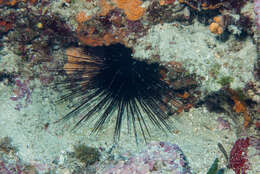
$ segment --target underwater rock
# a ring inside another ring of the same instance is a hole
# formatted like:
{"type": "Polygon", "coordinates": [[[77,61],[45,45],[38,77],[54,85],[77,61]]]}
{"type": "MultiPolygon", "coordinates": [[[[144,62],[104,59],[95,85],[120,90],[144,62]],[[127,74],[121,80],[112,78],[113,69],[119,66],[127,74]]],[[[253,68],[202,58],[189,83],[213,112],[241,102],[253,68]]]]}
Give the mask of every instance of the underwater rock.
{"type": "Polygon", "coordinates": [[[134,155],[130,157],[125,161],[118,161],[117,165],[107,166],[104,171],[100,171],[97,173],[108,174],[116,174],[137,173],[144,174],[149,172],[156,173],[164,173],[170,170],[172,174],[191,174],[190,167],[188,166],[188,162],[185,157],[182,151],[178,145],[165,142],[153,142],[148,144],[142,152],[134,155]]]}

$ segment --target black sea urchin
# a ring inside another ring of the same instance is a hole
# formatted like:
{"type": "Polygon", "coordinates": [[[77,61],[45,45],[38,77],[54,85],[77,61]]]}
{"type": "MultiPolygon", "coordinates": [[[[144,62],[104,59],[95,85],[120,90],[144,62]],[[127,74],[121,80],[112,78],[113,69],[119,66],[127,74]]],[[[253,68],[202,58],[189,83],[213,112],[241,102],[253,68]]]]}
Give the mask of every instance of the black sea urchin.
{"type": "Polygon", "coordinates": [[[170,99],[174,97],[174,91],[166,82],[162,80],[162,76],[160,72],[161,67],[156,63],[149,64],[145,62],[133,59],[131,56],[131,49],[119,44],[109,46],[89,48],[84,51],[84,56],[80,55],[68,55],[68,61],[63,68],[68,76],[67,79],[57,84],[57,87],[61,89],[65,92],[61,97],[60,101],[65,101],[71,99],[76,99],[77,103],[73,104],[73,109],[60,120],[66,120],[75,116],[80,116],[75,126],[76,127],[84,122],[89,121],[91,117],[96,119],[92,132],[97,132],[102,129],[105,123],[109,122],[111,117],[116,116],[114,134],[114,141],[118,141],[120,136],[120,131],[124,120],[127,120],[128,132],[132,131],[137,139],[137,129],[139,129],[144,138],[149,134],[149,127],[147,121],[163,130],[171,130],[172,124],[166,112],[171,110],[164,98],[170,99]]]}

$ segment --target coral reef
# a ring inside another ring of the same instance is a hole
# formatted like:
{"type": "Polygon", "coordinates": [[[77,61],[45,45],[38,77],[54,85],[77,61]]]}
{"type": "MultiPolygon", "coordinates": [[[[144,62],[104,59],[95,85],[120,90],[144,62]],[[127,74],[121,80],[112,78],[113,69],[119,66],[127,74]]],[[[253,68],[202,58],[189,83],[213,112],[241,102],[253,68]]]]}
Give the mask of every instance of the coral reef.
{"type": "MultiPolygon", "coordinates": [[[[53,55],[58,49],[68,44],[75,43],[77,39],[73,35],[72,31],[62,18],[45,10],[47,5],[46,2],[42,2],[39,6],[40,10],[36,10],[33,7],[26,3],[19,3],[17,7],[6,10],[4,8],[0,8],[0,39],[1,37],[3,46],[7,47],[20,57],[19,59],[15,59],[15,64],[22,65],[16,67],[19,69],[14,72],[17,80],[25,79],[32,80],[38,77],[44,86],[54,78],[49,76],[49,62],[52,62],[51,65],[55,65],[53,55]],[[19,7],[19,10],[15,9],[19,7]]],[[[10,99],[15,100],[19,100],[25,95],[29,95],[29,91],[25,94],[25,87],[21,87],[21,83],[15,85],[18,87],[15,91],[15,96],[10,99]]],[[[17,109],[22,107],[20,105],[17,109]]]]}
{"type": "Polygon", "coordinates": [[[121,43],[127,46],[131,47],[135,43],[137,39],[145,35],[147,30],[154,24],[157,24],[161,22],[168,22],[179,21],[184,23],[190,21],[190,14],[189,10],[179,3],[174,1],[167,1],[161,5],[162,2],[154,1],[148,4],[146,8],[141,7],[142,2],[138,0],[134,1],[133,0],[129,1],[114,0],[111,2],[107,0],[102,0],[98,2],[100,10],[96,15],[86,17],[84,13],[80,12],[76,15],[76,20],[78,24],[77,31],[76,31],[79,39],[84,45],[93,46],[97,46],[108,45],[117,43],[121,43]],[[84,23],[80,20],[84,19],[84,23]]]}
{"type": "MultiPolygon", "coordinates": [[[[216,47],[218,41],[224,44],[225,39],[221,39],[226,35],[233,34],[240,37],[257,35],[255,29],[260,30],[260,0],[255,0],[253,5],[252,0],[153,0],[79,0],[52,1],[46,0],[42,1],[34,0],[0,0],[0,47],[8,48],[20,57],[16,62],[19,68],[19,72],[13,73],[0,71],[0,82],[14,85],[12,96],[7,98],[17,102],[16,111],[31,104],[32,87],[30,81],[38,77],[43,88],[47,86],[55,79],[50,73],[50,68],[58,66],[68,75],[73,75],[72,70],[82,69],[84,62],[83,49],[77,47],[89,46],[94,47],[120,43],[130,48],[135,54],[138,43],[142,44],[145,54],[150,50],[157,49],[168,54],[167,50],[186,48],[192,58],[197,56],[214,58],[225,63],[215,64],[212,68],[211,76],[198,77],[197,75],[188,73],[186,69],[182,68],[182,64],[200,61],[199,59],[186,59],[182,62],[177,60],[180,56],[177,51],[168,57],[163,54],[157,54],[149,55],[149,61],[157,61],[166,68],[160,69],[161,79],[177,91],[171,96],[164,97],[162,101],[174,107],[174,112],[162,104],[159,108],[169,115],[182,113],[197,105],[197,101],[201,97],[200,90],[194,89],[200,85],[199,81],[207,78],[215,80],[218,85],[222,87],[221,91],[214,92],[205,97],[202,102],[211,111],[223,112],[228,115],[220,116],[215,118],[218,124],[217,129],[234,131],[231,118],[238,129],[238,134],[251,128],[255,131],[260,131],[260,84],[251,81],[242,92],[248,95],[246,99],[241,98],[238,90],[231,89],[231,84],[240,78],[243,84],[250,78],[235,77],[235,75],[227,73],[233,70],[229,63],[228,55],[232,56],[248,44],[241,39],[230,43],[230,48],[216,47]],[[195,34],[191,40],[183,37],[190,29],[190,33],[198,31],[207,31],[195,25],[201,25],[197,20],[209,26],[212,38],[219,40],[214,43],[210,41],[205,42],[205,47],[195,48],[190,51],[185,45],[181,46],[175,43],[182,41],[178,36],[188,40],[181,42],[192,46],[197,44],[199,39],[208,40],[195,34]],[[49,10],[49,5],[60,3],[60,8],[66,11],[66,15],[49,10]],[[145,45],[139,39],[147,35],[150,28],[152,39],[144,38],[155,43],[145,45]],[[180,32],[181,34],[169,35],[169,44],[164,41],[168,31],[180,32]],[[72,9],[82,4],[92,3],[91,9],[84,8],[72,9]],[[156,32],[161,33],[156,41],[156,32]],[[67,56],[67,63],[62,59],[67,56]],[[95,11],[90,15],[89,10],[95,11]],[[165,27],[161,24],[166,24],[170,24],[165,27]],[[252,13],[254,8],[256,16],[252,13]],[[225,69],[226,64],[230,67],[225,69]],[[162,39],[163,44],[159,45],[162,39]],[[155,30],[156,26],[160,30],[155,30]],[[207,51],[212,50],[212,54],[207,51]],[[58,58],[60,62],[55,62],[58,58]],[[211,49],[202,49],[206,47],[211,49]]],[[[143,173],[147,172],[158,173],[169,169],[181,173],[191,173],[182,152],[177,145],[164,142],[149,144],[144,151],[122,160],[116,165],[110,165],[103,171],[109,173],[138,172],[143,173]]],[[[246,156],[248,146],[254,146],[257,150],[259,156],[259,138],[254,140],[250,137],[238,139],[230,153],[229,166],[237,173],[242,173],[249,169],[250,165],[246,156]]],[[[91,165],[97,161],[100,155],[95,149],[81,150],[87,147],[79,146],[75,149],[75,156],[86,165],[91,165]]],[[[0,173],[24,173],[24,163],[19,160],[10,163],[9,159],[4,159],[0,155],[0,173]]],[[[4,143],[0,142],[0,151],[11,152],[12,148],[4,143]]],[[[260,79],[260,58],[255,67],[255,77],[260,79]]],[[[250,71],[246,63],[240,63],[242,68],[241,72],[250,71]]],[[[234,56],[244,60],[248,57],[241,53],[234,56]]],[[[216,61],[213,59],[204,59],[206,64],[216,61]]],[[[260,52],[260,43],[258,38],[258,52],[260,52]]],[[[44,129],[52,126],[47,123],[44,129]]]]}
{"type": "Polygon", "coordinates": [[[209,27],[210,31],[215,34],[222,34],[224,30],[227,30],[232,33],[240,35],[243,32],[250,33],[250,35],[253,31],[252,25],[254,22],[254,14],[252,13],[252,9],[245,7],[247,3],[248,4],[252,2],[253,1],[240,0],[242,1],[232,0],[216,0],[212,1],[204,0],[179,0],[180,3],[183,3],[187,5],[194,10],[199,11],[199,14],[208,14],[205,16],[213,16],[213,18],[215,13],[217,18],[221,13],[222,23],[216,22],[214,18],[213,20],[213,21],[209,27]]]}
{"type": "Polygon", "coordinates": [[[167,142],[153,142],[148,144],[143,151],[135,155],[131,156],[125,161],[120,161],[115,165],[109,165],[103,170],[99,170],[98,173],[107,174],[116,174],[137,173],[143,174],[150,173],[163,173],[167,171],[171,171],[171,173],[176,174],[191,174],[186,158],[183,153],[181,149],[176,144],[172,144],[167,142]]]}
{"type": "Polygon", "coordinates": [[[133,2],[135,5],[134,1],[129,1],[130,4],[121,4],[119,2],[119,7],[127,9],[126,17],[122,15],[122,13],[120,9],[113,6],[109,4],[104,0],[100,1],[101,11],[95,16],[88,16],[86,17],[84,13],[78,13],[76,16],[76,21],[78,22],[78,26],[76,31],[79,39],[84,45],[93,46],[97,46],[108,45],[117,43],[121,43],[127,45],[130,43],[129,38],[135,39],[138,37],[142,36],[145,31],[143,24],[141,23],[137,14],[130,14],[131,9],[136,10],[139,15],[138,9],[134,4],[132,8],[133,2]],[[129,8],[124,8],[127,6],[129,8]]]}

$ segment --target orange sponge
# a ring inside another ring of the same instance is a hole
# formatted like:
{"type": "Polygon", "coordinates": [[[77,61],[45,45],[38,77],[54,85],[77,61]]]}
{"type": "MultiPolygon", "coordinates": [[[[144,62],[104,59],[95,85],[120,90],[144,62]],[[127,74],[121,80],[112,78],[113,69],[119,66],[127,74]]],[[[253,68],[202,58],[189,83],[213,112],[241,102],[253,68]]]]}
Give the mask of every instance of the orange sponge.
{"type": "Polygon", "coordinates": [[[224,17],[220,15],[221,16],[215,16],[213,19],[214,23],[213,21],[209,26],[210,31],[215,34],[218,34],[219,35],[223,33],[224,29],[224,17]]]}
{"type": "Polygon", "coordinates": [[[0,4],[11,6],[13,6],[20,2],[27,2],[31,4],[33,4],[37,2],[37,0],[0,0],[0,4]]]}
{"type": "Polygon", "coordinates": [[[108,12],[114,8],[112,5],[107,2],[107,0],[99,0],[99,2],[98,3],[101,9],[100,14],[102,16],[106,16],[108,12]]]}
{"type": "Polygon", "coordinates": [[[213,22],[209,25],[209,29],[212,33],[217,34],[219,35],[223,33],[223,27],[219,24],[215,22],[213,22]]]}
{"type": "Polygon", "coordinates": [[[130,20],[135,21],[141,18],[144,15],[145,9],[139,5],[143,4],[142,3],[142,1],[138,0],[112,0],[116,3],[117,7],[123,9],[125,13],[127,18],[130,20]]]}
{"type": "Polygon", "coordinates": [[[83,11],[79,12],[76,16],[76,20],[78,23],[82,23],[90,19],[92,17],[90,16],[86,16],[84,12],[83,11]]]}

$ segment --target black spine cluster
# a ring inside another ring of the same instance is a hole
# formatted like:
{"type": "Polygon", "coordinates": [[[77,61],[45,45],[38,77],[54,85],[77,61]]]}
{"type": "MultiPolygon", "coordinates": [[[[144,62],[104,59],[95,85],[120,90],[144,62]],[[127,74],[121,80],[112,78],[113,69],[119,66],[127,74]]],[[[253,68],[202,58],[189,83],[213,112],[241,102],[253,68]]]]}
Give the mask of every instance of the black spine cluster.
{"type": "Polygon", "coordinates": [[[103,47],[87,48],[86,53],[96,56],[83,57],[79,57],[80,61],[70,62],[69,63],[79,65],[75,68],[67,69],[68,75],[67,79],[57,84],[57,87],[63,88],[64,93],[61,97],[61,101],[73,99],[76,101],[73,106],[73,110],[64,116],[61,120],[66,120],[75,116],[79,116],[79,119],[75,126],[76,127],[80,125],[84,122],[88,122],[90,118],[95,117],[94,128],[93,132],[97,132],[102,129],[105,123],[109,122],[110,118],[115,116],[114,140],[118,142],[120,135],[120,131],[124,120],[126,120],[128,131],[132,131],[137,139],[139,129],[145,140],[147,135],[150,136],[149,131],[149,125],[147,121],[163,130],[171,130],[172,125],[168,119],[168,113],[160,108],[169,108],[168,104],[164,101],[164,97],[170,98],[174,97],[174,92],[162,78],[160,72],[160,66],[156,63],[149,64],[132,58],[132,50],[120,44],[116,44],[109,46],[103,47]]]}

